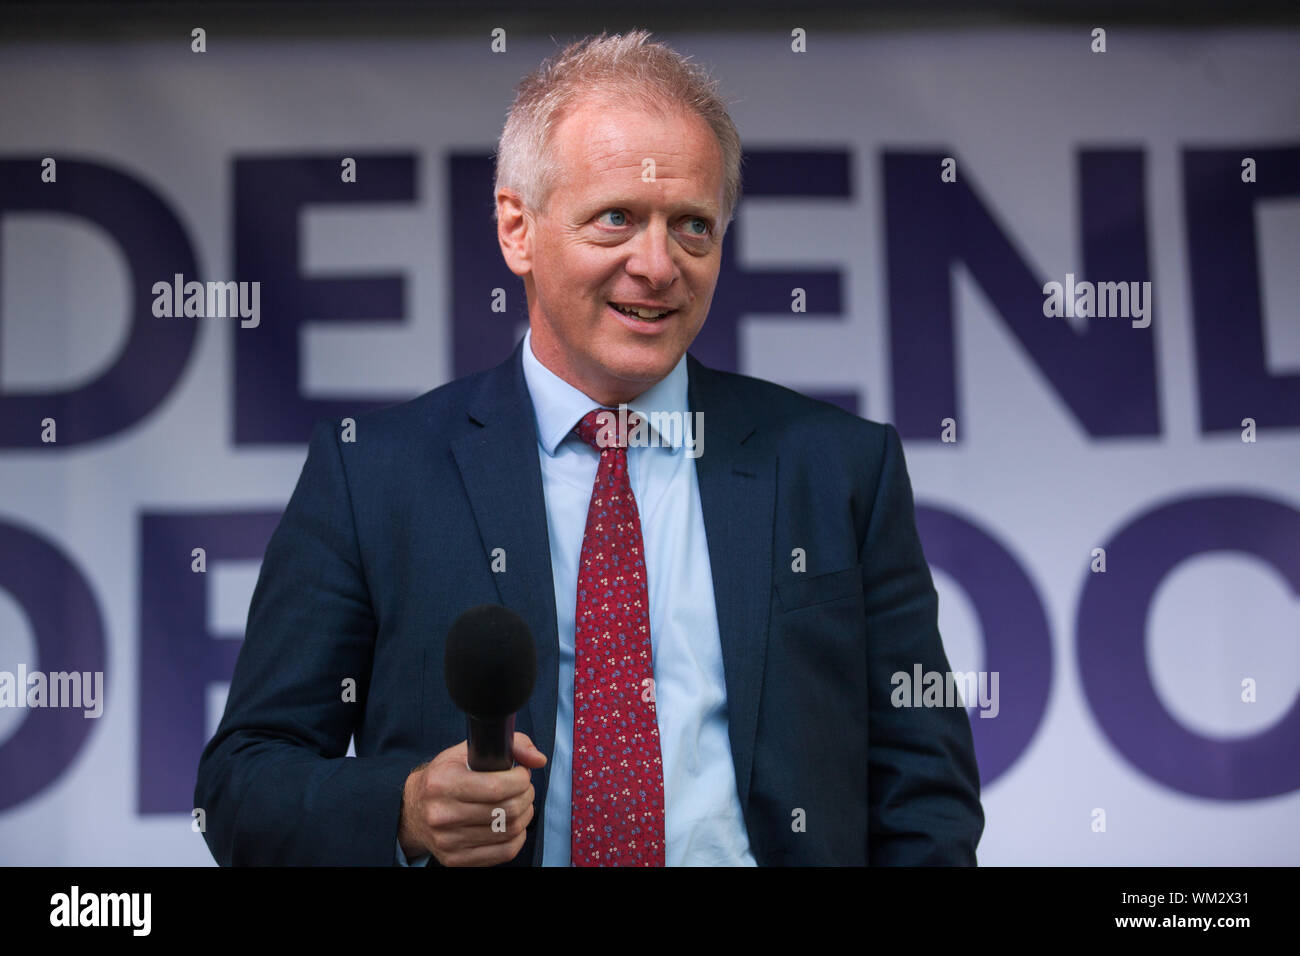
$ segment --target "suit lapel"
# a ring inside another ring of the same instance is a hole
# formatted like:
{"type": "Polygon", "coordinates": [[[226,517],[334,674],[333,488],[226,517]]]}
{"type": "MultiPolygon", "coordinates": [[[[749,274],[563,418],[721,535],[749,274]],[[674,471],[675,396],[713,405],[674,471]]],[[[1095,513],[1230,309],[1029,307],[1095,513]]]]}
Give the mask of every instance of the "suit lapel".
{"type": "Polygon", "coordinates": [[[688,356],[690,410],[703,413],[704,451],[695,463],[707,538],[725,676],[729,733],[742,811],[747,814],[759,706],[767,643],[773,568],[772,550],[777,455],[761,450],[752,438],[758,423],[727,388],[720,376],[688,356]]]}
{"type": "Polygon", "coordinates": [[[547,521],[539,460],[535,415],[523,376],[519,347],[508,361],[489,372],[467,410],[476,429],[450,443],[479,531],[486,561],[496,548],[505,549],[506,571],[493,575],[502,604],[521,614],[533,632],[538,656],[538,680],[527,708],[531,738],[543,753],[551,755],[554,746],[558,677],[558,639],[547,521]]]}

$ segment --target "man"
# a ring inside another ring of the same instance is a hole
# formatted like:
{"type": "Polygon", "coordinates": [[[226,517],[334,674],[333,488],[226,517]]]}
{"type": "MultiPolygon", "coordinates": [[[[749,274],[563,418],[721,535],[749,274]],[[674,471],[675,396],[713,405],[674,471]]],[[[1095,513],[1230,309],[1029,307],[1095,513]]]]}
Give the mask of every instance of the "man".
{"type": "Polygon", "coordinates": [[[529,333],[503,365],[357,420],[355,441],[340,441],[337,423],[318,424],[298,486],[266,553],[224,717],[200,764],[195,804],[207,810],[209,846],[219,862],[492,865],[973,864],[983,822],[969,721],[961,708],[893,709],[891,674],[949,670],[936,625],[937,600],[916,533],[910,489],[897,432],[766,382],[707,369],[686,355],[712,304],[724,235],[740,192],[740,141],[707,75],[640,32],[574,43],[522,83],[498,148],[497,217],[501,251],[527,291],[529,333]],[[458,613],[483,602],[507,604],[526,619],[538,644],[539,684],[518,722],[512,771],[476,774],[466,767],[465,722],[444,691],[443,638],[458,613]]]}

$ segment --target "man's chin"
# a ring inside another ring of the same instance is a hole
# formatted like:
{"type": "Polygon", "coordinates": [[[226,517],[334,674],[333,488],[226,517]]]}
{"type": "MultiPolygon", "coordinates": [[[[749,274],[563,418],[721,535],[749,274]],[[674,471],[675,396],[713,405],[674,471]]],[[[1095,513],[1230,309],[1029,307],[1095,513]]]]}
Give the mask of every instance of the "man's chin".
{"type": "Polygon", "coordinates": [[[608,384],[608,391],[612,394],[622,395],[621,401],[627,401],[651,388],[670,373],[680,359],[680,355],[664,355],[660,354],[652,357],[620,356],[624,361],[607,362],[602,365],[603,378],[608,384]]]}

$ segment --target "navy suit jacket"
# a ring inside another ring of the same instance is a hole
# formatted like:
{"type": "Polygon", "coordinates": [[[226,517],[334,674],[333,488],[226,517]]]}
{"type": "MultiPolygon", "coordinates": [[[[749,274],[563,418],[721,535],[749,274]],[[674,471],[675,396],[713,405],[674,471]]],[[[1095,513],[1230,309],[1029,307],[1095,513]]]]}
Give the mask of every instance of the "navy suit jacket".
{"type": "MultiPolygon", "coordinates": [[[[200,760],[194,806],[206,809],[206,841],[219,864],[393,864],[403,784],[413,768],[465,738],[465,721],[444,690],[443,642],[451,621],[473,604],[502,603],[523,615],[537,640],[539,682],[517,725],[549,756],[557,712],[558,641],[547,527],[533,411],[518,350],[501,366],[440,387],[412,401],[357,417],[354,441],[344,441],[336,421],[317,424],[298,484],[265,553],[223,719],[200,760]],[[494,574],[490,556],[504,548],[507,570],[494,574]],[[356,758],[344,757],[354,736],[356,758]]],[[[689,402],[704,418],[704,450],[696,465],[715,593],[737,790],[752,852],[758,864],[973,864],[984,822],[969,719],[963,709],[891,707],[891,674],[949,670],[937,627],[937,598],[915,527],[912,495],[897,432],[771,383],[707,368],[688,357],[689,402]],[[793,571],[794,549],[803,549],[807,570],[793,571]]],[[[533,772],[537,811],[516,865],[540,865],[549,767],[533,772]]]]}

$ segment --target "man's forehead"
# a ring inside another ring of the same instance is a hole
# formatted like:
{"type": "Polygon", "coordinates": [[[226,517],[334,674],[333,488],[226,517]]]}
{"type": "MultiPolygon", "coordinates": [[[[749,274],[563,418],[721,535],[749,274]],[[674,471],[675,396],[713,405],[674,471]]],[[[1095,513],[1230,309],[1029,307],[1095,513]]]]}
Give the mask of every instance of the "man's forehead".
{"type": "Polygon", "coordinates": [[[563,117],[557,133],[580,154],[590,156],[623,152],[631,139],[640,140],[638,145],[651,146],[658,151],[668,154],[699,149],[692,139],[704,139],[711,148],[717,145],[712,129],[703,118],[684,107],[663,106],[652,101],[636,101],[591,97],[580,101],[563,117]]]}
{"type": "Polygon", "coordinates": [[[651,108],[617,107],[602,110],[594,104],[586,112],[568,114],[559,131],[558,157],[565,166],[580,168],[588,177],[608,175],[617,178],[631,170],[640,180],[649,159],[655,161],[656,175],[666,178],[721,174],[722,152],[710,127],[702,118],[685,111],[665,113],[651,108]]]}

